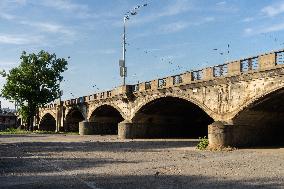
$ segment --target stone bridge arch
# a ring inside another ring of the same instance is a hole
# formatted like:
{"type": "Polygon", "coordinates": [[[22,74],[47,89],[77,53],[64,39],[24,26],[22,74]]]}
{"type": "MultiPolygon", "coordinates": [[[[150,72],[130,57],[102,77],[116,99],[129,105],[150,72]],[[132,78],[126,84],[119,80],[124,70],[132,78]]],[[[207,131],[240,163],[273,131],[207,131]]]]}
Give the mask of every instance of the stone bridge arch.
{"type": "Polygon", "coordinates": [[[57,117],[57,113],[56,109],[46,109],[48,110],[41,111],[39,115],[39,123],[42,121],[43,117],[47,114],[49,114],[56,119],[57,117]]]}
{"type": "Polygon", "coordinates": [[[125,115],[120,108],[116,105],[112,103],[104,103],[91,107],[89,111],[88,119],[91,125],[93,125],[94,131],[94,133],[103,134],[117,134],[118,132],[118,125],[121,121],[125,120],[125,115]]]}
{"type": "Polygon", "coordinates": [[[155,99],[170,97],[182,99],[196,105],[197,106],[201,109],[207,114],[215,120],[216,119],[219,117],[218,113],[213,111],[203,103],[198,100],[192,96],[185,94],[179,94],[174,92],[170,92],[172,93],[164,94],[164,93],[152,95],[148,95],[141,97],[135,100],[134,104],[130,113],[129,121],[130,120],[132,120],[135,116],[138,111],[144,106],[152,101],[157,100],[155,99]]]}
{"type": "Polygon", "coordinates": [[[39,125],[39,130],[48,131],[56,131],[56,119],[55,114],[45,113],[47,114],[44,114],[40,120],[39,125]]]}
{"type": "Polygon", "coordinates": [[[203,104],[195,99],[189,96],[185,96],[177,94],[163,94],[149,95],[143,98],[145,99],[139,103],[133,108],[132,115],[130,120],[132,124],[132,138],[196,138],[200,137],[207,136],[208,130],[208,125],[214,121],[214,120],[209,114],[213,115],[212,111],[203,104]]]}
{"type": "Polygon", "coordinates": [[[232,132],[233,134],[234,144],[240,146],[245,145],[243,146],[252,145],[252,146],[259,145],[284,145],[284,139],[283,137],[284,133],[284,86],[279,86],[272,89],[268,90],[263,93],[258,95],[254,98],[242,105],[232,119],[232,123],[234,127],[232,132]]]}
{"type": "Polygon", "coordinates": [[[78,132],[79,130],[79,122],[83,121],[87,119],[86,114],[83,108],[84,107],[77,106],[73,106],[75,107],[70,107],[67,109],[66,110],[64,121],[64,122],[63,126],[65,131],[74,132],[78,132]]]}
{"type": "Polygon", "coordinates": [[[253,98],[251,98],[247,101],[242,104],[241,103],[238,109],[231,113],[231,119],[233,119],[239,115],[242,112],[248,108],[252,106],[256,103],[257,103],[263,99],[268,97],[278,91],[284,90],[284,83],[283,81],[282,85],[277,86],[273,86],[272,88],[265,90],[263,92],[256,94],[258,93],[255,93],[253,98]]]}
{"type": "Polygon", "coordinates": [[[89,106],[88,111],[87,118],[89,121],[91,117],[94,111],[95,111],[99,108],[103,106],[108,106],[113,108],[119,112],[123,119],[127,119],[127,117],[126,113],[122,111],[123,110],[119,107],[120,106],[110,102],[103,102],[105,103],[101,103],[89,106]]]}

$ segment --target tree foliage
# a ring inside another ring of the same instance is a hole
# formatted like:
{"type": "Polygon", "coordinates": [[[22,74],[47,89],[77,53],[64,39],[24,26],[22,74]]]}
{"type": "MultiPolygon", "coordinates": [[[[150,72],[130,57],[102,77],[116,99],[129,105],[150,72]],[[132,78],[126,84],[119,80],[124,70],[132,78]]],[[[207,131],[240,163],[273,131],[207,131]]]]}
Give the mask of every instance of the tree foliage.
{"type": "Polygon", "coordinates": [[[4,71],[0,72],[1,75],[6,78],[6,83],[3,88],[0,95],[9,100],[13,100],[17,102],[28,117],[27,119],[31,122],[33,117],[35,114],[37,109],[57,99],[60,95],[60,83],[63,79],[62,73],[67,69],[67,61],[63,58],[57,58],[55,54],[50,54],[44,51],[41,51],[37,54],[32,53],[30,54],[23,52],[20,58],[21,59],[21,63],[18,67],[11,69],[8,74],[4,71]]]}

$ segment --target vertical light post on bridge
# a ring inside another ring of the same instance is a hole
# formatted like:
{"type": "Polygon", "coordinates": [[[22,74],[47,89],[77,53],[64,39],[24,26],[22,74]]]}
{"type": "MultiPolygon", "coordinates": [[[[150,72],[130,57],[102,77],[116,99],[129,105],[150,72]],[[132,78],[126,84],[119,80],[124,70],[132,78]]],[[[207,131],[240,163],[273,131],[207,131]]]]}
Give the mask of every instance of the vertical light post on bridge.
{"type": "Polygon", "coordinates": [[[124,78],[123,79],[123,86],[125,86],[126,85],[127,69],[125,62],[126,48],[126,21],[130,19],[130,15],[131,16],[137,15],[138,11],[141,7],[144,7],[148,5],[146,4],[142,4],[144,5],[139,5],[134,8],[133,10],[129,11],[124,15],[123,20],[123,41],[122,45],[123,49],[122,54],[122,58],[123,59],[119,60],[120,72],[120,77],[124,78]]]}

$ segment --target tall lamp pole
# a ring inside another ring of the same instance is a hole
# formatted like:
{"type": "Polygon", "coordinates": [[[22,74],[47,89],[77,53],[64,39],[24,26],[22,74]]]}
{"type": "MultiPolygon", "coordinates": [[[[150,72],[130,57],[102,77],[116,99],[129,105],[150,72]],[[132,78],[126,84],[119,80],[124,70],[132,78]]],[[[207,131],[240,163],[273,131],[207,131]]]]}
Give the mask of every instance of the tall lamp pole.
{"type": "Polygon", "coordinates": [[[124,16],[123,21],[123,50],[122,59],[122,63],[120,63],[121,71],[120,71],[123,78],[123,86],[125,86],[126,82],[127,69],[125,65],[125,61],[126,45],[126,21],[128,17],[124,16]]]}
{"type": "Polygon", "coordinates": [[[123,59],[119,60],[120,71],[120,75],[123,79],[123,86],[125,86],[126,85],[127,69],[125,62],[126,46],[126,21],[130,19],[130,15],[131,16],[137,15],[138,11],[141,7],[144,7],[148,5],[146,4],[142,4],[144,5],[139,5],[134,8],[133,10],[129,11],[124,15],[123,20],[123,45],[122,58],[123,59]]]}

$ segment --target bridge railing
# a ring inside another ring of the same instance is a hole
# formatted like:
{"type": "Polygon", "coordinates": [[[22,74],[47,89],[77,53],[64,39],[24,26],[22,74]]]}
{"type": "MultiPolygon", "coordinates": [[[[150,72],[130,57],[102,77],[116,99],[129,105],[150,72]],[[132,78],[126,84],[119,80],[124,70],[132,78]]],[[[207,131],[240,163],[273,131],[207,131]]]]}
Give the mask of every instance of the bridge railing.
{"type": "Polygon", "coordinates": [[[152,90],[165,88],[177,86],[187,84],[209,80],[219,77],[229,77],[242,74],[260,71],[262,70],[271,69],[275,68],[275,66],[284,66],[284,49],[279,51],[275,51],[270,53],[260,55],[246,58],[211,67],[204,68],[204,69],[187,72],[177,75],[171,76],[150,81],[141,83],[135,85],[133,92],[148,90],[152,90]]]}
{"type": "Polygon", "coordinates": [[[192,81],[195,81],[202,80],[203,76],[203,70],[198,70],[196,71],[192,71],[192,81]]]}
{"type": "Polygon", "coordinates": [[[254,57],[241,60],[240,64],[241,68],[241,72],[245,72],[249,71],[258,70],[259,66],[259,57],[257,56],[258,57],[254,57]]]}
{"type": "Polygon", "coordinates": [[[167,83],[167,78],[161,78],[163,79],[158,79],[158,88],[162,88],[166,87],[167,83]]]}
{"type": "Polygon", "coordinates": [[[279,51],[275,53],[276,59],[276,65],[283,65],[284,63],[284,51],[279,51]]]}
{"type": "Polygon", "coordinates": [[[173,80],[173,85],[177,85],[182,83],[183,81],[182,74],[178,75],[172,76],[173,80]]]}
{"type": "Polygon", "coordinates": [[[219,77],[226,76],[228,73],[228,64],[221,64],[223,65],[218,65],[213,67],[213,77],[219,77]]]}
{"type": "MultiPolygon", "coordinates": [[[[284,48],[283,50],[275,51],[268,53],[250,57],[230,62],[223,64],[205,68],[200,70],[189,71],[180,74],[140,83],[134,85],[130,85],[120,86],[112,90],[107,91],[69,100],[64,101],[64,105],[69,105],[78,103],[82,103],[90,101],[111,98],[118,95],[149,90],[153,90],[166,88],[175,87],[192,83],[196,83],[205,81],[212,80],[218,77],[228,77],[255,72],[282,67],[284,67],[284,48]]],[[[56,104],[50,104],[44,107],[51,108],[56,107],[56,104]]]]}

